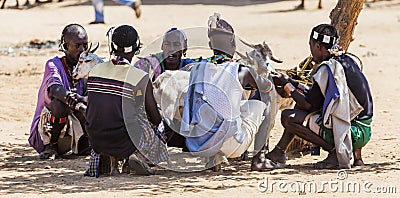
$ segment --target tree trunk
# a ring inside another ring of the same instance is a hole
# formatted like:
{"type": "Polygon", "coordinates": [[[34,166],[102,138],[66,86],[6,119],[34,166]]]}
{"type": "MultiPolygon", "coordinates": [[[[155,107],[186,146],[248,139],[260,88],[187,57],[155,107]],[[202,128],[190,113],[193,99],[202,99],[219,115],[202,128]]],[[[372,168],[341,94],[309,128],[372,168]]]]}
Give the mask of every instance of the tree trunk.
{"type": "Polygon", "coordinates": [[[330,15],[331,23],[337,30],[340,37],[339,44],[342,48],[342,49],[346,51],[353,40],[353,35],[356,24],[357,26],[357,21],[359,14],[363,8],[364,0],[338,0],[336,7],[331,11],[330,15]]]}

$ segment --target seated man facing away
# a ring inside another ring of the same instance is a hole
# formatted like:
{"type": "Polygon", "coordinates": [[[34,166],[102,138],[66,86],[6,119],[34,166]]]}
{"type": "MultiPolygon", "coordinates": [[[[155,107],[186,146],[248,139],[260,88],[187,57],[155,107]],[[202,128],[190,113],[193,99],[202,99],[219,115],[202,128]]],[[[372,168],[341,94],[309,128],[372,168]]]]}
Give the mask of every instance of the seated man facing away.
{"type": "Polygon", "coordinates": [[[86,127],[93,150],[88,169],[85,174],[86,175],[98,177],[101,169],[96,162],[102,156],[110,156],[117,159],[122,160],[129,158],[129,166],[134,170],[136,174],[147,175],[153,173],[147,164],[157,164],[167,160],[168,156],[165,144],[156,136],[155,129],[162,123],[153,94],[153,88],[149,77],[147,73],[132,66],[131,61],[140,48],[140,40],[137,32],[132,26],[126,25],[122,25],[113,30],[111,41],[111,52],[114,56],[111,60],[97,65],[89,74],[88,85],[88,103],[86,127]]]}
{"type": "MultiPolygon", "coordinates": [[[[266,104],[257,100],[242,100],[243,90],[260,90],[264,93],[269,92],[272,88],[272,83],[258,75],[252,67],[245,66],[233,61],[232,59],[235,48],[234,36],[232,27],[222,19],[214,20],[214,24],[210,24],[209,30],[210,46],[214,50],[214,55],[208,62],[204,61],[199,63],[195,63],[191,70],[189,84],[189,88],[186,96],[180,132],[186,139],[186,146],[192,154],[211,158],[206,167],[219,170],[221,162],[226,162],[227,158],[236,158],[246,151],[253,141],[263,119],[264,110],[266,109],[266,104]]],[[[272,164],[265,159],[261,160],[261,155],[259,154],[253,158],[252,168],[257,166],[257,170],[271,168],[272,164]]]]}
{"type": "Polygon", "coordinates": [[[74,80],[71,75],[73,68],[78,62],[80,54],[88,48],[88,37],[86,31],[81,25],[75,24],[69,24],[63,29],[61,39],[60,50],[66,54],[62,57],[55,57],[47,61],[45,69],[43,80],[39,90],[36,109],[30,131],[29,144],[38,152],[41,159],[47,159],[51,157],[56,157],[65,153],[72,149],[73,153],[78,154],[89,154],[90,148],[84,126],[85,118],[81,112],[75,110],[75,105],[86,100],[83,96],[86,95],[85,79],[74,80]]]}
{"type": "Polygon", "coordinates": [[[373,112],[372,105],[372,98],[368,83],[366,79],[353,59],[344,54],[341,55],[337,54],[338,47],[334,45],[338,37],[336,29],[332,25],[322,24],[313,28],[309,41],[311,53],[316,65],[313,72],[313,83],[310,90],[304,92],[303,94],[295,89],[300,84],[295,81],[281,74],[276,75],[274,78],[275,85],[284,87],[285,91],[296,101],[296,105],[295,109],[288,109],[282,112],[281,122],[285,129],[280,140],[276,146],[266,157],[276,162],[285,163],[286,159],[285,150],[295,135],[323,148],[325,150],[329,152],[328,158],[316,164],[314,168],[350,168],[350,164],[351,152],[354,151],[355,158],[354,165],[363,165],[360,153],[363,146],[369,141],[371,133],[371,125],[373,112]]]}
{"type": "Polygon", "coordinates": [[[141,59],[135,63],[135,67],[147,72],[152,80],[153,81],[162,73],[168,70],[178,70],[182,68],[188,64],[195,62],[195,61],[189,58],[182,58],[182,55],[186,57],[186,53],[188,44],[187,38],[184,32],[176,28],[172,28],[164,33],[161,48],[162,52],[150,55],[141,59]]]}

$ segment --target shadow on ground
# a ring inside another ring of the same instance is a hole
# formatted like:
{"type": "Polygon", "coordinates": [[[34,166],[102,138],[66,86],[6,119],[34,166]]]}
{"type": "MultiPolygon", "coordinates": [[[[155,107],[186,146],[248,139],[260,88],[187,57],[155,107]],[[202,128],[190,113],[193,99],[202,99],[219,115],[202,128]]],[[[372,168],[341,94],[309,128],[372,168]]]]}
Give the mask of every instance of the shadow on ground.
{"type": "MultiPolygon", "coordinates": [[[[39,160],[35,151],[27,144],[20,144],[0,143],[0,194],[29,193],[42,193],[57,192],[63,194],[89,192],[112,191],[135,191],[142,195],[157,195],[188,191],[195,192],[206,190],[222,190],[240,187],[245,187],[256,188],[257,181],[265,175],[269,175],[275,179],[287,179],[286,176],[308,176],[328,174],[336,174],[337,170],[314,170],[312,164],[299,165],[289,166],[285,169],[275,170],[267,172],[252,172],[249,170],[250,166],[250,161],[230,161],[230,165],[224,167],[223,173],[215,173],[207,171],[187,173],[168,171],[161,175],[145,176],[138,176],[125,174],[113,177],[105,176],[98,178],[84,177],[83,173],[86,168],[88,157],[80,157],[72,155],[66,155],[60,158],[53,160],[39,160]]],[[[399,161],[387,162],[369,164],[367,167],[350,170],[358,173],[367,172],[374,173],[387,172],[395,170],[400,170],[399,161]]]]}

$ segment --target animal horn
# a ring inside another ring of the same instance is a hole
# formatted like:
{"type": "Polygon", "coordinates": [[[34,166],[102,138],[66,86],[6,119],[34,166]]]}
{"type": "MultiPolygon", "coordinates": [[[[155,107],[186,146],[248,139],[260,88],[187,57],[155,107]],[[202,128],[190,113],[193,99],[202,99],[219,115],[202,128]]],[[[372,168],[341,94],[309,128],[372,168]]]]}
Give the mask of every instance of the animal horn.
{"type": "Polygon", "coordinates": [[[271,55],[270,59],[275,62],[278,63],[282,63],[283,61],[279,58],[273,55],[271,55]]]}
{"type": "Polygon", "coordinates": [[[92,50],[88,51],[91,53],[94,53],[98,48],[99,47],[99,43],[98,41],[96,47],[92,50]]]}
{"type": "Polygon", "coordinates": [[[91,42],[88,48],[85,52],[87,55],[90,50],[92,46],[92,44],[91,42]]]}
{"type": "Polygon", "coordinates": [[[239,55],[240,58],[243,59],[247,59],[247,57],[241,53],[237,51],[236,50],[236,54],[239,55]]]}
{"type": "Polygon", "coordinates": [[[255,63],[253,59],[249,56],[247,52],[246,51],[246,56],[249,61],[251,65],[255,65],[255,63]]]}
{"type": "Polygon", "coordinates": [[[264,49],[265,47],[268,52],[267,54],[269,58],[273,61],[277,63],[282,63],[283,61],[279,58],[275,56],[272,54],[272,50],[270,48],[266,43],[264,40],[263,43],[264,49]]]}
{"type": "Polygon", "coordinates": [[[251,47],[251,48],[255,49],[255,45],[251,44],[248,43],[241,39],[239,39],[241,42],[247,46],[251,47]]]}

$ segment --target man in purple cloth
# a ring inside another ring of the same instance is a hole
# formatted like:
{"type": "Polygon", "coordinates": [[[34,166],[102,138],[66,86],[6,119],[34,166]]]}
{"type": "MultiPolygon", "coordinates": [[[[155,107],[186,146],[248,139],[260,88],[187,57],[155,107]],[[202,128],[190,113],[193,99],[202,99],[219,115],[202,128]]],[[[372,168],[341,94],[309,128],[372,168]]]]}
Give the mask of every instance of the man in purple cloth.
{"type": "Polygon", "coordinates": [[[29,143],[39,154],[40,159],[54,158],[71,150],[76,154],[88,154],[90,151],[88,140],[84,127],[85,119],[83,113],[75,110],[77,103],[86,103],[86,84],[85,86],[86,79],[75,80],[70,76],[74,66],[77,64],[80,54],[88,48],[88,37],[84,28],[78,24],[69,24],[63,29],[61,37],[60,49],[65,55],[61,57],[57,56],[47,61],[45,68],[44,76],[38,93],[38,97],[36,109],[30,131],[29,143]]]}

